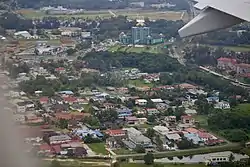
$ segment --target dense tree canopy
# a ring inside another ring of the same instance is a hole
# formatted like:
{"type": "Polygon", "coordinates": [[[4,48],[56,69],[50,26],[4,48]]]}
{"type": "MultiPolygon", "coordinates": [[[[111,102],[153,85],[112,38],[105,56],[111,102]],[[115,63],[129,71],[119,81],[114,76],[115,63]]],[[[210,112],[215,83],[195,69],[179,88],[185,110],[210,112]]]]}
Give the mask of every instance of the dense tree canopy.
{"type": "Polygon", "coordinates": [[[215,111],[214,113],[210,114],[208,121],[208,125],[213,129],[219,130],[225,137],[234,142],[246,141],[248,138],[247,133],[249,133],[250,123],[250,117],[249,108],[236,107],[230,110],[223,110],[215,111]]]}

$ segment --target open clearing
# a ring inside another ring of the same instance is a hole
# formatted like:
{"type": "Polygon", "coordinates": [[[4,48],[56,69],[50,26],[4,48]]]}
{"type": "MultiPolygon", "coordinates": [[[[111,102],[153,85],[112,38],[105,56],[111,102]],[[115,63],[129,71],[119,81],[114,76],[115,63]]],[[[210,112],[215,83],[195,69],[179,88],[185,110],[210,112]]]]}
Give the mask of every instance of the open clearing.
{"type": "Polygon", "coordinates": [[[188,14],[184,11],[174,12],[176,11],[165,11],[145,10],[138,10],[130,9],[112,10],[112,12],[108,10],[92,11],[86,11],[82,14],[68,15],[55,15],[45,14],[47,13],[39,10],[25,9],[21,9],[23,10],[18,10],[17,13],[22,14],[24,17],[29,18],[41,18],[50,16],[66,18],[74,17],[79,18],[85,18],[94,19],[97,17],[104,18],[108,18],[113,17],[112,13],[117,16],[120,15],[126,16],[130,19],[134,19],[138,17],[139,16],[137,15],[146,17],[152,20],[162,19],[169,20],[187,20],[188,18],[188,14]]]}

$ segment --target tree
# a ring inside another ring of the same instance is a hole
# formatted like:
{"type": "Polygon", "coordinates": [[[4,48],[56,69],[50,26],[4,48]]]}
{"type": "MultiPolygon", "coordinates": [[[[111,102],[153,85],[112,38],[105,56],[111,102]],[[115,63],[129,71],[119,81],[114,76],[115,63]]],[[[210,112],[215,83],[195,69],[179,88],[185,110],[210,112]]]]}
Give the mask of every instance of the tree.
{"type": "Polygon", "coordinates": [[[120,167],[120,163],[117,161],[113,163],[112,166],[113,167],[120,167]]]}
{"type": "Polygon", "coordinates": [[[140,153],[145,153],[145,148],[141,145],[137,145],[135,149],[135,152],[140,153]]]}
{"type": "Polygon", "coordinates": [[[64,119],[60,119],[58,123],[58,126],[62,129],[67,129],[68,127],[68,120],[64,119]]]}
{"type": "Polygon", "coordinates": [[[231,153],[229,157],[229,162],[233,162],[235,158],[233,154],[231,153]]]}
{"type": "Polygon", "coordinates": [[[154,123],[156,118],[155,117],[154,115],[149,115],[147,119],[149,121],[147,122],[154,123]]]}
{"type": "Polygon", "coordinates": [[[68,55],[73,55],[76,51],[77,50],[71,48],[66,51],[68,55]]]}
{"type": "Polygon", "coordinates": [[[152,140],[155,134],[155,132],[152,128],[148,128],[145,135],[152,140]]]}
{"type": "Polygon", "coordinates": [[[155,139],[156,144],[159,150],[159,151],[163,151],[163,141],[161,140],[159,135],[157,135],[155,139]]]}
{"type": "Polygon", "coordinates": [[[150,165],[154,164],[154,155],[151,153],[147,153],[144,157],[144,162],[146,165],[150,165]]]}
{"type": "Polygon", "coordinates": [[[185,138],[182,139],[182,140],[177,143],[177,147],[180,149],[187,149],[196,148],[197,146],[193,144],[193,142],[188,140],[185,138]]]}
{"type": "Polygon", "coordinates": [[[61,167],[61,165],[59,161],[55,160],[53,160],[50,165],[50,167],[61,167]]]}

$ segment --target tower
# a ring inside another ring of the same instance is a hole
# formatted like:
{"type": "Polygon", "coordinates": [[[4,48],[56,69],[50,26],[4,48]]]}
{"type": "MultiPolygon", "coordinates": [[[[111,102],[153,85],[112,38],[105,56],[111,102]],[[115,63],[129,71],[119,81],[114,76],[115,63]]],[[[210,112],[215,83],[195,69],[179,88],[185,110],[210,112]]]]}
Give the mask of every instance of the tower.
{"type": "Polygon", "coordinates": [[[137,44],[142,45],[147,44],[147,37],[150,36],[150,28],[145,26],[145,21],[143,17],[138,17],[138,19],[136,19],[137,23],[136,26],[132,27],[132,42],[135,46],[137,44]]]}

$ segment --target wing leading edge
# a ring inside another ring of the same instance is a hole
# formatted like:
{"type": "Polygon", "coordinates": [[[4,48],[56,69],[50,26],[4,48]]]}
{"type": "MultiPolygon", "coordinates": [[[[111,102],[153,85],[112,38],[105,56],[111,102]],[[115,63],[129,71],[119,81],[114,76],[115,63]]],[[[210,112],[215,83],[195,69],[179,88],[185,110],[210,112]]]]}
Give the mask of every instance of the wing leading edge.
{"type": "Polygon", "coordinates": [[[219,2],[212,0],[198,0],[198,3],[194,6],[197,8],[201,10],[202,10],[199,15],[198,15],[192,20],[179,30],[179,33],[181,37],[186,37],[205,33],[218,30],[221,29],[227,28],[245,21],[250,21],[250,2],[243,2],[240,0],[236,0],[239,2],[233,1],[235,2],[229,2],[225,0],[220,0],[219,2]]]}

